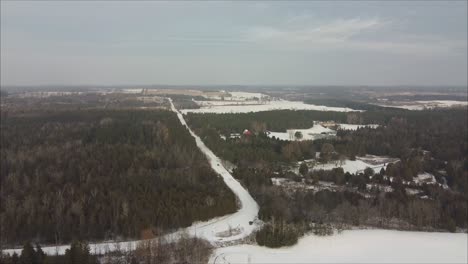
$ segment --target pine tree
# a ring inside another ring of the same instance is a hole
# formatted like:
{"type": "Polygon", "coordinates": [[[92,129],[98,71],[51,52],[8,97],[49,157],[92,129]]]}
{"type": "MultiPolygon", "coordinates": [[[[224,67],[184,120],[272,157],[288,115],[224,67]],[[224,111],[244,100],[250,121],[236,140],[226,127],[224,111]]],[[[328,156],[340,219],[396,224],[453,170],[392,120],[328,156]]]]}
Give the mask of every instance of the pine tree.
{"type": "Polygon", "coordinates": [[[21,261],[18,263],[23,264],[34,264],[36,263],[35,252],[33,246],[28,242],[24,244],[23,249],[21,255],[19,259],[21,261]]]}
{"type": "Polygon", "coordinates": [[[36,263],[38,264],[42,264],[44,263],[46,258],[46,254],[43,251],[39,244],[36,244],[36,251],[35,255],[36,263]]]}
{"type": "Polygon", "coordinates": [[[307,174],[309,169],[308,168],[307,164],[304,162],[302,162],[299,168],[299,172],[304,176],[307,174]]]}

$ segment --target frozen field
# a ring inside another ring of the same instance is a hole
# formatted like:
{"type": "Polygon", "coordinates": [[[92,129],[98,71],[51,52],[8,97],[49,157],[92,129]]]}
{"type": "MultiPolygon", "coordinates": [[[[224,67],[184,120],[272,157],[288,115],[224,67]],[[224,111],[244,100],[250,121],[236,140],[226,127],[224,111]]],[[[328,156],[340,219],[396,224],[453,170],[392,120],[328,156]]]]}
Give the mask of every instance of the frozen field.
{"type": "Polygon", "coordinates": [[[271,249],[254,245],[242,245],[220,248],[216,250],[211,257],[209,263],[223,264],[234,263],[324,263],[467,263],[467,233],[440,233],[418,232],[407,232],[387,230],[349,230],[332,236],[322,237],[311,235],[301,238],[296,246],[277,249],[271,249]]]}
{"type": "MultiPolygon", "coordinates": [[[[226,101],[220,101],[220,103],[211,102],[211,105],[205,105],[201,104],[201,109],[184,109],[180,111],[184,114],[189,112],[198,113],[241,113],[256,112],[276,110],[306,110],[329,111],[336,111],[340,112],[357,111],[349,108],[320,106],[308,104],[298,101],[294,101],[278,100],[276,101],[266,101],[262,103],[258,103],[257,101],[250,101],[247,106],[245,101],[243,104],[237,105],[233,105],[232,102],[226,101]]],[[[210,104],[209,102],[204,104],[210,104]]]]}

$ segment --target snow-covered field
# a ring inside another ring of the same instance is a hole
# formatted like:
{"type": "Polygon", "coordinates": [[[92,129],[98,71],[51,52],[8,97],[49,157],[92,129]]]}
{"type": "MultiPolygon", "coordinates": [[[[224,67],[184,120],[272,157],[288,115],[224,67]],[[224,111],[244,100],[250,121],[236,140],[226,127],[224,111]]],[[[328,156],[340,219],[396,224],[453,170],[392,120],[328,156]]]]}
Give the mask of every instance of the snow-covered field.
{"type": "Polygon", "coordinates": [[[287,140],[285,141],[296,140],[313,140],[324,136],[325,135],[320,133],[333,134],[333,136],[336,132],[334,130],[327,128],[324,127],[319,124],[315,124],[312,128],[306,129],[288,129],[287,132],[267,132],[267,136],[271,138],[275,137],[281,140],[287,140]],[[302,134],[302,138],[296,138],[295,135],[296,132],[301,132],[302,134]]]}
{"type": "Polygon", "coordinates": [[[468,106],[468,102],[464,101],[442,100],[433,100],[431,101],[416,101],[413,103],[409,104],[405,102],[396,102],[393,104],[382,104],[379,106],[400,108],[410,110],[419,110],[428,109],[439,108],[460,107],[468,106]]]}
{"type": "Polygon", "coordinates": [[[232,102],[226,101],[220,101],[221,103],[217,103],[211,102],[212,105],[206,106],[202,104],[209,104],[208,102],[201,104],[201,109],[184,109],[180,111],[184,114],[189,112],[198,113],[241,113],[256,112],[276,110],[284,110],[288,109],[293,110],[306,110],[329,111],[347,112],[350,111],[360,111],[358,110],[354,110],[350,108],[334,107],[321,106],[308,104],[298,101],[276,100],[272,101],[265,101],[261,103],[254,101],[249,101],[248,106],[246,101],[244,104],[237,105],[233,105],[232,102]]]}
{"type": "Polygon", "coordinates": [[[240,245],[221,248],[216,249],[210,259],[209,264],[248,263],[368,263],[467,263],[467,235],[463,233],[440,233],[418,232],[409,232],[386,230],[351,230],[330,236],[322,237],[313,235],[309,235],[300,239],[297,245],[291,247],[276,249],[271,249],[254,245],[240,245]]]}

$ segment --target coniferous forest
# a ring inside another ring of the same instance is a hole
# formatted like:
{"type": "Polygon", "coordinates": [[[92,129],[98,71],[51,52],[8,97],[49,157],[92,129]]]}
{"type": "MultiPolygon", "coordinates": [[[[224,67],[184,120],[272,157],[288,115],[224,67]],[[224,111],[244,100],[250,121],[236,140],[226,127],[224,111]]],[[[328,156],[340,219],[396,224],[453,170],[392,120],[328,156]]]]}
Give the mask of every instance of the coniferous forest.
{"type": "Polygon", "coordinates": [[[235,197],[210,167],[204,156],[197,148],[187,129],[180,124],[175,114],[169,111],[123,110],[75,110],[53,111],[33,110],[35,111],[1,112],[1,187],[0,236],[2,245],[16,245],[28,241],[44,243],[66,243],[76,239],[94,240],[136,238],[145,238],[180,227],[190,226],[193,221],[210,219],[214,217],[234,212],[236,208],[235,197]]]}

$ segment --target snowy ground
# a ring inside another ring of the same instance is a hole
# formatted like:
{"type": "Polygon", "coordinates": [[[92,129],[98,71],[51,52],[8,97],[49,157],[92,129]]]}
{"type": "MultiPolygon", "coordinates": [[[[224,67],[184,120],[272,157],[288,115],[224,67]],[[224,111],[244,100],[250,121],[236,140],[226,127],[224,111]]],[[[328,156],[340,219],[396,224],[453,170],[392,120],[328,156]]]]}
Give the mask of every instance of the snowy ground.
{"type": "Polygon", "coordinates": [[[334,130],[327,128],[324,127],[319,124],[315,124],[312,128],[306,129],[288,129],[287,132],[267,132],[267,136],[271,138],[275,137],[281,140],[287,140],[285,141],[294,140],[313,140],[318,138],[322,138],[326,136],[329,134],[335,135],[336,133],[334,130]],[[301,132],[303,137],[299,139],[295,137],[295,132],[301,132]],[[327,133],[325,134],[320,134],[322,133],[327,133]]]}
{"type": "Polygon", "coordinates": [[[387,230],[349,230],[332,236],[322,237],[311,235],[306,236],[300,239],[297,245],[291,247],[276,249],[271,249],[254,245],[241,245],[219,248],[213,253],[210,259],[209,264],[256,263],[467,263],[467,235],[463,233],[440,233],[418,232],[407,232],[387,230]]]}
{"type": "MultiPolygon", "coordinates": [[[[237,197],[240,207],[238,211],[233,214],[215,218],[204,222],[198,222],[187,228],[183,228],[176,232],[164,236],[164,240],[171,241],[179,238],[181,235],[186,234],[206,239],[214,245],[221,245],[231,242],[240,240],[248,236],[262,224],[257,218],[259,208],[256,202],[242,186],[223,166],[220,159],[210,150],[206,146],[198,136],[189,129],[182,115],[175,108],[171,99],[170,101],[172,110],[176,112],[181,123],[188,128],[190,133],[195,139],[197,145],[206,156],[212,167],[223,179],[226,184],[233,192],[237,197]]],[[[129,241],[127,242],[118,242],[90,243],[90,249],[92,254],[97,254],[119,250],[127,251],[135,249],[137,244],[142,241],[129,241]]],[[[62,245],[60,246],[47,246],[41,247],[46,254],[54,255],[55,254],[63,255],[70,245],[62,245]]],[[[1,252],[8,254],[21,253],[21,249],[8,249],[1,252]]]]}
{"type": "Polygon", "coordinates": [[[418,176],[414,178],[414,182],[417,184],[427,183],[432,184],[436,184],[437,182],[434,175],[433,175],[429,173],[421,173],[417,175],[418,176]]]}
{"type": "Polygon", "coordinates": [[[364,171],[367,167],[369,167],[373,169],[378,172],[381,168],[385,168],[386,166],[385,164],[373,165],[367,163],[363,161],[359,160],[351,161],[353,160],[344,160],[343,164],[340,164],[340,162],[323,164],[318,164],[312,168],[314,169],[312,170],[331,170],[334,168],[339,168],[339,167],[343,168],[344,172],[348,172],[352,174],[353,174],[364,171]]]}
{"type": "Polygon", "coordinates": [[[282,188],[286,190],[290,190],[294,191],[299,190],[316,192],[326,190],[334,192],[347,190],[345,186],[340,186],[333,183],[332,182],[320,181],[316,184],[308,184],[304,182],[297,182],[293,180],[286,178],[271,178],[272,182],[273,185],[282,187],[282,188]]]}
{"type": "Polygon", "coordinates": [[[277,110],[283,110],[287,109],[296,110],[307,110],[330,111],[346,112],[351,111],[359,111],[348,108],[320,106],[316,105],[306,104],[302,102],[296,101],[278,100],[273,101],[263,101],[261,104],[257,101],[242,102],[244,103],[237,105],[231,102],[227,101],[211,102],[212,105],[206,105],[211,103],[206,102],[200,103],[201,107],[200,109],[184,109],[180,111],[185,114],[189,112],[198,113],[242,113],[255,112],[277,110]]]}
{"type": "Polygon", "coordinates": [[[363,172],[367,167],[372,168],[375,172],[379,172],[383,168],[385,169],[388,163],[392,163],[398,161],[398,159],[386,157],[371,156],[369,155],[364,157],[358,157],[353,161],[348,159],[344,160],[342,165],[339,161],[323,164],[316,164],[313,168],[313,170],[329,170],[340,167],[343,168],[344,172],[348,172],[352,174],[363,172]]]}

